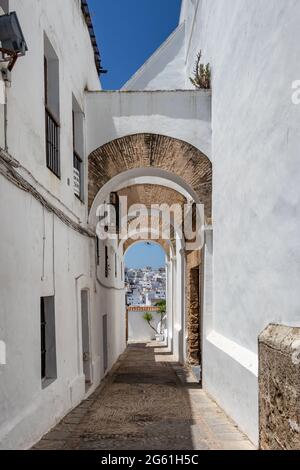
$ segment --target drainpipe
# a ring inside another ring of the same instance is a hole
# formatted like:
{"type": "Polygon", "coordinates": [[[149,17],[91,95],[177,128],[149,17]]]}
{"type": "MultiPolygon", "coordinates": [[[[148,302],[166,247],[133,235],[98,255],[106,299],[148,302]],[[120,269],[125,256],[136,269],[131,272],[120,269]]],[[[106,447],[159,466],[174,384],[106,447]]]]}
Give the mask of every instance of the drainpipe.
{"type": "Polygon", "coordinates": [[[80,349],[81,339],[80,318],[80,314],[81,308],[79,302],[79,291],[78,286],[80,279],[84,277],[86,275],[82,273],[83,274],[81,274],[75,278],[75,290],[76,312],[76,319],[77,341],[77,364],[78,374],[79,376],[83,374],[83,369],[81,357],[81,347],[80,349]]]}
{"type": "Polygon", "coordinates": [[[1,87],[0,94],[0,104],[2,108],[3,106],[3,128],[4,144],[3,146],[5,151],[7,151],[7,106],[6,89],[5,82],[3,78],[3,71],[1,68],[0,87],[1,87]]]}
{"type": "Polygon", "coordinates": [[[7,109],[8,105],[7,104],[7,88],[5,80],[4,83],[4,147],[6,152],[8,152],[8,145],[7,136],[8,120],[8,116],[7,109]]]}

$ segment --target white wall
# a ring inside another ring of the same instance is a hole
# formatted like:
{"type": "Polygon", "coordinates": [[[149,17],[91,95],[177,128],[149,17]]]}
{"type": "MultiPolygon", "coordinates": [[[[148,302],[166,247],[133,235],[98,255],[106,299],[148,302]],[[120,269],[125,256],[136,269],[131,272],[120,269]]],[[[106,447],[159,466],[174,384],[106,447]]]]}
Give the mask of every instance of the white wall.
{"type": "MultiPolygon", "coordinates": [[[[0,260],[0,339],[6,343],[7,364],[0,367],[0,449],[25,449],[33,444],[86,396],[85,379],[83,374],[80,294],[82,289],[89,290],[92,386],[88,394],[96,388],[104,374],[102,343],[102,314],[108,314],[108,364],[110,368],[125,347],[125,325],[117,307],[126,304],[122,289],[116,296],[110,286],[106,289],[96,280],[95,241],[74,231],[49,212],[34,198],[0,175],[0,205],[1,227],[0,260]],[[41,381],[40,332],[40,297],[55,295],[57,380],[43,390],[41,381]]],[[[10,9],[16,11],[29,48],[25,57],[18,60],[13,71],[11,88],[7,89],[8,111],[8,145],[11,156],[20,161],[23,167],[16,170],[44,197],[73,221],[85,227],[87,219],[87,205],[78,201],[73,192],[72,93],[85,113],[84,88],[95,90],[100,88],[88,31],[81,12],[79,1],[68,0],[36,1],[10,0],[10,9]],[[45,31],[60,60],[61,180],[57,179],[46,167],[43,61],[43,40],[45,31]]],[[[3,120],[0,116],[0,137],[3,133],[3,120]]],[[[87,190],[87,171],[85,185],[87,190]]],[[[0,145],[4,145],[2,137],[0,145]]]]}
{"type": "MultiPolygon", "coordinates": [[[[217,333],[208,339],[206,365],[204,372],[206,387],[254,441],[257,441],[258,424],[257,391],[257,336],[270,321],[296,326],[300,324],[298,287],[300,274],[299,211],[299,192],[300,168],[298,152],[300,107],[291,103],[291,83],[300,77],[298,29],[300,18],[300,2],[293,0],[243,0],[200,0],[190,45],[187,49],[187,81],[198,51],[202,49],[204,62],[210,62],[212,69],[212,120],[213,142],[212,157],[214,168],[213,210],[214,232],[214,307],[213,330],[217,333]]],[[[192,17],[194,6],[186,1],[187,16],[192,17]]]]}
{"type": "MultiPolygon", "coordinates": [[[[300,275],[299,210],[299,192],[300,168],[298,155],[300,107],[291,103],[291,83],[300,77],[298,29],[300,20],[300,3],[296,0],[193,0],[183,3],[181,22],[185,21],[186,87],[192,88],[189,80],[197,53],[202,48],[204,62],[210,62],[212,69],[212,101],[209,93],[196,91],[168,92],[108,92],[88,93],[84,102],[84,88],[98,90],[98,82],[87,32],[82,16],[78,14],[79,3],[70,0],[46,2],[11,0],[11,8],[16,9],[29,47],[26,57],[19,60],[14,70],[12,86],[8,93],[8,143],[10,153],[24,164],[45,187],[61,200],[54,202],[76,220],[87,221],[87,208],[76,200],[67,181],[73,175],[71,127],[72,91],[86,114],[87,136],[87,154],[105,143],[122,136],[139,132],[159,133],[184,140],[196,146],[212,159],[214,170],[213,203],[214,245],[206,249],[206,286],[213,286],[205,293],[204,358],[204,386],[253,440],[257,441],[258,422],[257,389],[257,337],[268,322],[300,326],[298,285],[300,275]],[[43,87],[43,33],[44,29],[61,61],[62,180],[58,181],[45,167],[43,87]]],[[[53,222],[51,216],[45,216],[45,274],[42,282],[43,236],[43,211],[37,202],[1,177],[0,211],[2,223],[0,251],[1,267],[0,333],[7,344],[8,365],[0,368],[0,448],[24,448],[32,443],[84,396],[84,378],[81,371],[79,314],[75,278],[85,279],[84,286],[90,288],[92,303],[93,372],[96,384],[103,374],[101,359],[101,334],[102,314],[109,314],[109,358],[110,366],[124,347],[124,324],[121,319],[124,292],[118,280],[96,281],[93,243],[71,231],[55,220],[55,283],[53,283],[53,222]],[[56,288],[57,318],[58,380],[43,392],[40,385],[39,296],[51,294],[56,288]]],[[[183,302],[182,280],[183,266],[181,255],[177,252],[173,331],[175,351],[180,350],[180,318],[183,302]]],[[[167,75],[161,74],[161,80],[154,80],[147,65],[148,86],[165,86],[167,75]]]]}
{"type": "MultiPolygon", "coordinates": [[[[84,98],[85,89],[94,90],[99,90],[100,86],[89,35],[84,18],[81,12],[80,1],[68,0],[61,1],[57,0],[47,1],[25,0],[10,0],[10,11],[16,11],[28,48],[26,56],[18,60],[13,70],[11,88],[7,88],[8,112],[8,151],[29,170],[38,181],[64,203],[70,211],[83,220],[87,218],[86,207],[74,196],[73,185],[72,93],[83,111],[86,112],[84,98]],[[61,134],[61,176],[60,180],[47,169],[45,162],[45,121],[44,98],[44,34],[45,32],[59,60],[60,114],[61,134]]],[[[87,195],[87,179],[84,190],[87,195]]]]}
{"type": "MultiPolygon", "coordinates": [[[[155,333],[144,319],[143,316],[145,312],[138,311],[138,308],[137,311],[128,311],[128,342],[147,342],[155,339],[155,333]]],[[[152,314],[153,318],[152,325],[157,329],[160,322],[160,315],[154,312],[152,314]]]]}
{"type": "MultiPolygon", "coordinates": [[[[298,29],[300,18],[300,3],[296,0],[201,0],[184,0],[182,6],[180,22],[185,32],[185,65],[186,71],[185,88],[193,88],[190,80],[198,51],[202,50],[203,63],[210,62],[212,71],[212,158],[214,169],[213,204],[214,252],[211,280],[207,279],[207,286],[213,286],[213,294],[208,318],[209,330],[204,341],[204,382],[207,389],[253,440],[257,443],[258,425],[257,386],[257,336],[270,321],[299,326],[299,303],[298,286],[300,273],[299,212],[299,192],[300,168],[298,154],[300,107],[292,104],[292,82],[300,78],[298,29]]],[[[116,112],[115,104],[120,98],[112,98],[113,116],[125,116],[113,118],[114,131],[109,129],[109,136],[130,133],[128,114],[141,115],[125,104],[131,97],[121,97],[121,112],[116,112]]],[[[146,79],[155,71],[155,61],[150,61],[138,72],[139,85],[150,86],[146,79]]],[[[203,128],[199,125],[192,143],[205,152],[202,140],[203,128]]],[[[178,128],[173,127],[172,137],[180,136],[189,123],[177,120],[178,128]]],[[[156,88],[166,87],[165,76],[158,74],[154,83],[156,88]]],[[[156,108],[149,107],[149,112],[141,114],[149,116],[152,123],[156,108]]],[[[165,126],[165,113],[157,113],[158,122],[165,126]]],[[[178,115],[173,101],[170,106],[171,116],[178,115]]],[[[142,100],[139,106],[145,110],[148,103],[142,100]]],[[[134,86],[136,76],[130,83],[134,86]]],[[[146,126],[141,119],[143,131],[146,126]]]]}
{"type": "Polygon", "coordinates": [[[203,152],[209,158],[211,154],[211,97],[209,91],[181,90],[183,91],[161,91],[155,92],[151,91],[143,92],[126,91],[120,92],[102,92],[88,93],[86,99],[87,121],[87,134],[88,154],[102,145],[120,137],[140,133],[152,133],[180,139],[193,145],[203,152]]]}
{"type": "Polygon", "coordinates": [[[7,351],[7,364],[1,368],[0,397],[0,448],[25,448],[36,441],[52,425],[72,407],[82,399],[85,393],[83,373],[78,366],[80,358],[80,337],[78,331],[79,322],[76,301],[76,278],[84,272],[89,279],[90,268],[89,255],[89,241],[80,235],[76,235],[48,212],[43,213],[43,207],[30,196],[23,193],[1,176],[1,187],[0,210],[2,223],[0,251],[1,267],[0,273],[1,299],[0,309],[1,337],[6,343],[7,351]],[[55,295],[57,366],[58,379],[46,389],[42,390],[40,366],[40,297],[55,295]],[[45,217],[45,244],[43,247],[43,217],[45,217]]]}
{"type": "Polygon", "coordinates": [[[185,25],[184,23],[179,26],[161,46],[149,59],[123,87],[123,90],[158,90],[185,89],[185,25]]]}

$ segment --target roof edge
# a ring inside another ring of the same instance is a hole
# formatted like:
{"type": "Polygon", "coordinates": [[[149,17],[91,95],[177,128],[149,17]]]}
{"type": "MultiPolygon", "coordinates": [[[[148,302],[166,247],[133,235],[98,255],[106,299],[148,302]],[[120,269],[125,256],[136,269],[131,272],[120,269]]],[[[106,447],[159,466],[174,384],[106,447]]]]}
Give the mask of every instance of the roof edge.
{"type": "Polygon", "coordinates": [[[87,0],[81,0],[81,9],[88,29],[91,41],[92,49],[93,47],[94,53],[95,63],[98,74],[105,73],[101,65],[101,57],[95,33],[91,16],[87,0]]]}

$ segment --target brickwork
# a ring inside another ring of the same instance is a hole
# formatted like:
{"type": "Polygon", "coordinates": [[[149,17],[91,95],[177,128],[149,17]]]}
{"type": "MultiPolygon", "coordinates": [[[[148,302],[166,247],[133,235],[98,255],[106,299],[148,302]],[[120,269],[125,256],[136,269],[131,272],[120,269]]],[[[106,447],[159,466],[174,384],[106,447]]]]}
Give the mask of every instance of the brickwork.
{"type": "Polygon", "coordinates": [[[201,278],[201,252],[190,252],[186,258],[186,325],[185,325],[187,333],[187,355],[188,363],[192,365],[197,365],[201,364],[201,318],[200,311],[201,305],[201,294],[200,290],[201,278]]]}
{"type": "Polygon", "coordinates": [[[89,206],[90,208],[99,190],[113,177],[127,170],[138,168],[147,168],[151,167],[168,171],[182,178],[198,195],[205,208],[207,217],[211,216],[212,171],[212,166],[210,160],[202,153],[191,145],[179,140],[159,135],[149,134],[137,134],[118,139],[109,143],[94,151],[89,157],[89,206]]]}

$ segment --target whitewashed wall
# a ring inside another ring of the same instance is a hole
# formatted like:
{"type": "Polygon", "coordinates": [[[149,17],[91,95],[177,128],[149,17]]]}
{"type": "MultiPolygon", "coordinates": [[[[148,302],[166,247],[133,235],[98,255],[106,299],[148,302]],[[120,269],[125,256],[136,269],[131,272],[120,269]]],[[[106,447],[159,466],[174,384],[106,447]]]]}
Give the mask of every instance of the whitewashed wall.
{"type": "Polygon", "coordinates": [[[107,92],[103,91],[91,93],[87,93],[86,103],[87,115],[87,140],[89,153],[101,146],[117,138],[138,133],[152,133],[180,139],[195,146],[210,158],[211,152],[211,97],[209,91],[201,91],[183,90],[173,91],[148,91],[144,92],[126,91],[107,92]]]}
{"type": "MultiPolygon", "coordinates": [[[[128,342],[147,342],[155,339],[155,333],[144,319],[143,316],[145,312],[138,311],[138,307],[137,310],[128,312],[128,342]]],[[[160,322],[160,315],[156,313],[152,313],[153,318],[152,325],[157,329],[160,322]]]]}
{"type": "Polygon", "coordinates": [[[208,337],[204,377],[205,386],[254,441],[257,441],[258,426],[257,387],[257,336],[270,321],[296,326],[300,324],[299,310],[300,302],[298,287],[300,274],[299,211],[300,194],[299,190],[300,170],[298,145],[299,137],[300,107],[291,103],[291,83],[300,77],[300,44],[297,39],[300,19],[300,3],[296,0],[201,0],[197,2],[185,2],[183,16],[191,26],[186,28],[187,34],[187,87],[197,52],[202,49],[204,62],[210,62],[212,69],[212,157],[214,169],[213,208],[214,234],[214,293],[213,334],[208,337]],[[197,15],[192,19],[196,7],[197,15]]]}
{"type": "MultiPolygon", "coordinates": [[[[206,283],[204,339],[204,386],[253,440],[257,441],[258,424],[257,389],[257,336],[267,323],[276,322],[300,326],[298,288],[300,272],[299,215],[299,191],[300,169],[298,154],[300,107],[292,104],[292,82],[300,77],[298,29],[300,21],[300,2],[294,0],[184,0],[180,22],[185,22],[185,88],[191,88],[190,77],[197,53],[202,48],[204,62],[210,62],[212,69],[212,116],[210,112],[210,96],[200,92],[89,93],[84,103],[84,87],[94,91],[99,88],[87,31],[79,10],[79,2],[54,0],[50,2],[11,0],[11,8],[17,10],[29,49],[27,55],[17,63],[8,95],[8,144],[10,153],[24,164],[44,186],[63,202],[68,215],[87,221],[87,208],[74,199],[73,188],[66,183],[73,175],[71,117],[72,91],[87,114],[88,152],[115,138],[138,132],[162,133],[188,141],[212,158],[214,170],[213,206],[213,242],[207,249],[206,283]],[[44,141],[43,64],[43,29],[47,34],[61,61],[62,178],[60,182],[46,170],[44,141]]],[[[103,313],[109,314],[109,361],[111,366],[125,344],[118,306],[124,301],[118,280],[110,280],[104,288],[95,280],[94,245],[55,221],[54,232],[57,241],[54,252],[55,284],[53,278],[51,217],[47,215],[46,255],[48,259],[45,281],[41,281],[41,258],[43,231],[43,215],[41,207],[1,177],[0,211],[3,223],[0,248],[1,270],[0,333],[7,344],[8,365],[0,368],[0,448],[25,448],[31,444],[84,396],[84,379],[81,368],[76,284],[82,288],[90,288],[93,308],[92,323],[94,384],[103,374],[101,359],[101,326],[103,313]],[[58,381],[42,392],[40,385],[39,300],[41,295],[50,295],[55,289],[57,302],[58,381]]],[[[181,254],[177,253],[174,301],[174,344],[182,358],[179,319],[183,303],[179,273],[183,272],[181,254]]],[[[161,80],[155,79],[149,61],[143,77],[145,86],[166,87],[166,78],[180,55],[171,55],[172,67],[168,68],[168,59],[161,56],[161,80]]],[[[171,46],[181,52],[177,38],[171,46]]],[[[157,62],[152,62],[154,70],[158,71],[157,62]]]]}
{"type": "Polygon", "coordinates": [[[124,86],[122,90],[158,90],[185,89],[185,84],[185,23],[182,23],[150,58],[124,86]]]}
{"type": "MultiPolygon", "coordinates": [[[[207,258],[210,262],[213,249],[213,267],[208,269],[206,285],[213,286],[213,295],[208,292],[205,316],[209,323],[204,340],[204,386],[236,421],[243,430],[256,442],[258,434],[257,339],[259,334],[270,321],[300,326],[299,312],[300,302],[298,287],[300,274],[299,213],[299,191],[300,169],[298,154],[300,107],[292,104],[292,83],[300,78],[298,29],[300,21],[300,2],[296,0],[183,0],[180,24],[185,33],[185,89],[193,88],[190,81],[198,51],[202,50],[203,63],[210,62],[212,71],[212,159],[214,170],[213,203],[213,246],[208,247],[207,258]]],[[[128,84],[135,87],[151,87],[152,73],[156,66],[152,58],[128,84]]],[[[167,87],[163,73],[154,82],[157,89],[167,87]]],[[[196,141],[200,142],[203,130],[199,127],[196,141]]]]}
{"type": "MultiPolygon", "coordinates": [[[[95,241],[75,232],[46,210],[29,194],[21,190],[0,175],[0,206],[1,228],[0,259],[0,339],[6,342],[7,364],[0,367],[0,449],[25,449],[33,444],[86,396],[82,359],[82,341],[80,295],[82,289],[89,289],[92,387],[89,392],[93,391],[103,377],[102,316],[108,314],[108,367],[111,367],[125,347],[125,325],[119,312],[119,306],[125,305],[123,292],[114,293],[115,280],[106,289],[96,280],[95,253],[95,241]],[[57,380],[42,390],[40,356],[40,297],[55,295],[57,380]]],[[[8,152],[24,166],[17,171],[51,203],[74,221],[86,227],[87,215],[87,204],[82,204],[73,194],[72,92],[85,113],[84,89],[96,90],[100,88],[88,31],[81,12],[79,1],[69,0],[36,1],[10,0],[10,9],[16,10],[29,49],[25,57],[18,60],[13,71],[11,88],[7,89],[8,117],[8,152]],[[43,46],[44,30],[53,46],[60,62],[61,176],[60,181],[46,168],[45,133],[43,46]]],[[[0,113],[0,145],[4,147],[2,107],[0,113]]],[[[87,190],[87,171],[85,186],[87,190]]]]}
{"type": "Polygon", "coordinates": [[[84,89],[99,90],[100,86],[96,69],[94,65],[94,57],[89,35],[84,18],[81,12],[80,1],[74,0],[54,1],[18,0],[10,0],[10,11],[16,11],[28,46],[28,51],[25,57],[18,60],[12,73],[12,86],[7,90],[8,112],[8,148],[10,153],[27,168],[42,185],[49,189],[73,212],[82,219],[87,219],[86,208],[74,195],[73,184],[72,94],[74,94],[79,105],[85,114],[84,89]],[[45,166],[45,129],[44,106],[44,32],[54,48],[59,61],[60,111],[61,137],[61,180],[57,179],[45,166]]]}

